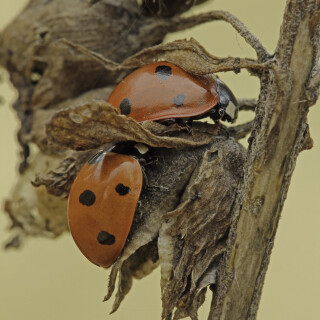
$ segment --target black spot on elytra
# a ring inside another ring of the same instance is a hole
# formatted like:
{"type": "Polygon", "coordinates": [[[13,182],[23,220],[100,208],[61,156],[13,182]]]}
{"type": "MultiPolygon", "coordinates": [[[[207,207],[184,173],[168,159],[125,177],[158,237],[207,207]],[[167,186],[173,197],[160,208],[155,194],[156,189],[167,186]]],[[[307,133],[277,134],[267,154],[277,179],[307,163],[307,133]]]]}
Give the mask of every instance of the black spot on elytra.
{"type": "Polygon", "coordinates": [[[171,75],[172,74],[172,70],[170,66],[164,65],[160,65],[156,67],[155,73],[160,79],[164,80],[168,79],[171,75]]]}
{"type": "Polygon", "coordinates": [[[95,154],[88,160],[88,164],[95,164],[101,161],[103,157],[104,152],[105,151],[101,150],[99,151],[95,154]]]}
{"type": "Polygon", "coordinates": [[[130,188],[120,183],[121,184],[118,184],[115,188],[116,192],[120,195],[123,196],[129,193],[130,192],[130,188]]]}
{"type": "Polygon", "coordinates": [[[176,106],[179,107],[183,105],[186,97],[184,94],[179,94],[175,97],[174,97],[173,101],[176,106]]]}
{"type": "Polygon", "coordinates": [[[115,243],[115,236],[105,231],[101,231],[97,236],[97,240],[100,244],[105,245],[111,245],[115,243]]]}
{"type": "Polygon", "coordinates": [[[125,98],[121,101],[120,106],[120,110],[122,115],[129,115],[131,112],[131,104],[129,99],[127,98],[125,98]]]}
{"type": "Polygon", "coordinates": [[[89,190],[86,190],[82,192],[79,197],[79,202],[84,205],[89,206],[93,205],[95,201],[96,198],[94,193],[93,192],[89,190]]]}

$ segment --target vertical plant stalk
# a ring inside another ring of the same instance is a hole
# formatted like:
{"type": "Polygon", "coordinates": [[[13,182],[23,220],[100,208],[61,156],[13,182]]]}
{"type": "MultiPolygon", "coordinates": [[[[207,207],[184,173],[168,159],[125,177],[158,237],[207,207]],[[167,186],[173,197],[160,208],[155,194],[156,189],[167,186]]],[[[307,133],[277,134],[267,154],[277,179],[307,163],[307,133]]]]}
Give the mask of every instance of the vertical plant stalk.
{"type": "Polygon", "coordinates": [[[317,67],[319,55],[320,0],[288,0],[285,11],[279,39],[275,55],[275,61],[272,68],[264,73],[261,79],[261,91],[257,106],[257,113],[253,127],[243,183],[239,190],[234,221],[230,232],[229,247],[226,255],[221,265],[217,287],[217,295],[212,303],[209,320],[231,320],[256,319],[260,299],[265,276],[270,257],[281,212],[299,152],[313,145],[308,131],[307,114],[310,106],[315,103],[318,93],[317,82],[318,73],[313,74],[317,67]]]}

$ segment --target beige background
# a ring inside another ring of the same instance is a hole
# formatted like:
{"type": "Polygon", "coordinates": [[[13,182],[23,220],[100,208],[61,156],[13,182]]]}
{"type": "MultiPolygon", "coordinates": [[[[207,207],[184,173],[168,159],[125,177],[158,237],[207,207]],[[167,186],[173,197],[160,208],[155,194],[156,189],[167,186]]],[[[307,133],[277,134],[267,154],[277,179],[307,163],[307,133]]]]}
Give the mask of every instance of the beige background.
{"type": "MultiPolygon", "coordinates": [[[[110,309],[110,303],[101,303],[102,298],[106,291],[106,281],[108,272],[92,265],[84,259],[70,239],[67,234],[56,240],[30,239],[20,251],[0,252],[0,320],[30,319],[34,320],[73,319],[81,320],[88,319],[160,319],[161,305],[159,287],[159,270],[143,280],[134,282],[134,288],[115,315],[107,316],[110,309]]],[[[261,302],[258,320],[302,319],[307,320],[320,319],[319,301],[320,297],[320,213],[319,202],[320,192],[320,128],[320,113],[319,104],[310,110],[309,119],[312,137],[315,141],[315,147],[310,151],[303,152],[299,158],[282,216],[261,302]]],[[[197,8],[197,12],[213,9],[228,10],[241,19],[261,40],[271,53],[275,48],[285,3],[285,0],[243,0],[239,1],[217,0],[197,8]]],[[[5,105],[0,106],[0,196],[1,206],[17,178],[18,148],[15,136],[17,129],[17,119],[9,107],[16,96],[7,80],[7,76],[2,69],[1,76],[6,78],[6,83],[0,83],[0,96],[5,96],[5,105]]],[[[186,32],[176,33],[166,40],[194,37],[212,53],[218,56],[228,56],[255,57],[253,51],[230,26],[222,22],[211,22],[186,32]]],[[[231,73],[221,75],[238,97],[257,97],[259,86],[258,80],[243,70],[238,76],[231,73]]],[[[21,10],[26,0],[0,0],[0,25],[1,29],[21,10]]],[[[0,211],[0,243],[8,238],[8,221],[4,214],[0,211]]],[[[207,302],[200,312],[200,319],[205,319],[210,304],[207,302]]]]}

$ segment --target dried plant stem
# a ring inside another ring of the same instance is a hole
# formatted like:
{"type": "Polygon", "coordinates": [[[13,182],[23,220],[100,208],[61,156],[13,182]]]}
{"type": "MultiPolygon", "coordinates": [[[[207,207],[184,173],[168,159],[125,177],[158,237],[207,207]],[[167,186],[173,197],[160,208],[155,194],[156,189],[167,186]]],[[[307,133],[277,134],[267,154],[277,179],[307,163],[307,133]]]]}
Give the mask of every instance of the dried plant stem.
{"type": "Polygon", "coordinates": [[[231,231],[229,241],[229,249],[222,266],[218,284],[218,294],[212,305],[209,320],[240,319],[255,319],[257,312],[265,275],[267,269],[280,215],[284,202],[298,155],[302,148],[308,128],[306,118],[309,106],[315,102],[307,100],[306,93],[313,69],[317,62],[320,24],[319,15],[320,2],[316,0],[289,0],[286,6],[283,23],[276,53],[276,62],[273,68],[265,73],[262,79],[262,89],[257,106],[257,114],[253,127],[243,183],[239,190],[234,222],[231,231]]]}
{"type": "Polygon", "coordinates": [[[238,105],[240,112],[241,110],[246,111],[254,111],[256,107],[257,101],[256,99],[237,99],[238,101],[238,105]]]}
{"type": "MultiPolygon", "coordinates": [[[[143,27],[144,33],[152,33],[155,28],[159,30],[164,29],[168,32],[173,32],[178,31],[185,30],[203,23],[217,21],[224,21],[232,25],[232,26],[244,39],[256,52],[259,62],[265,62],[270,59],[270,55],[266,49],[257,37],[236,17],[230,13],[226,11],[217,11],[219,10],[197,15],[193,15],[189,17],[179,17],[171,18],[170,20],[166,19],[159,19],[156,24],[150,26],[147,24],[143,27]]],[[[100,59],[102,57],[99,55],[95,56],[100,59]]]]}
{"type": "Polygon", "coordinates": [[[317,101],[318,95],[318,91],[320,84],[320,67],[318,64],[317,67],[315,69],[317,70],[314,74],[310,80],[309,86],[308,89],[308,99],[317,101]]]}
{"type": "Polygon", "coordinates": [[[213,21],[217,21],[221,20],[227,22],[233,26],[234,28],[257,53],[258,59],[261,62],[267,61],[270,57],[270,55],[257,37],[236,17],[230,13],[226,11],[220,11],[216,10],[218,11],[213,11],[185,18],[179,18],[179,21],[184,23],[182,25],[190,27],[194,26],[194,21],[202,21],[202,23],[207,22],[213,21]]]}

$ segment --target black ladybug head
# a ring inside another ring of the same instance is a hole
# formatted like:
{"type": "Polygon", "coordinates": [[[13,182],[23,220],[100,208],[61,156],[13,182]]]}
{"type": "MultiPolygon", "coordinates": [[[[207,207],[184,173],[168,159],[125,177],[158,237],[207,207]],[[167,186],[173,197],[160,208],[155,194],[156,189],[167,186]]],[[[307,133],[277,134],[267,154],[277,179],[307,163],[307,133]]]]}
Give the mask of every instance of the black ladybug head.
{"type": "Polygon", "coordinates": [[[218,103],[220,107],[219,114],[220,112],[220,119],[230,121],[228,122],[233,122],[237,119],[238,111],[238,104],[236,99],[231,90],[229,89],[225,83],[220,80],[220,79],[216,78],[217,83],[218,87],[219,103],[218,103]]]}

